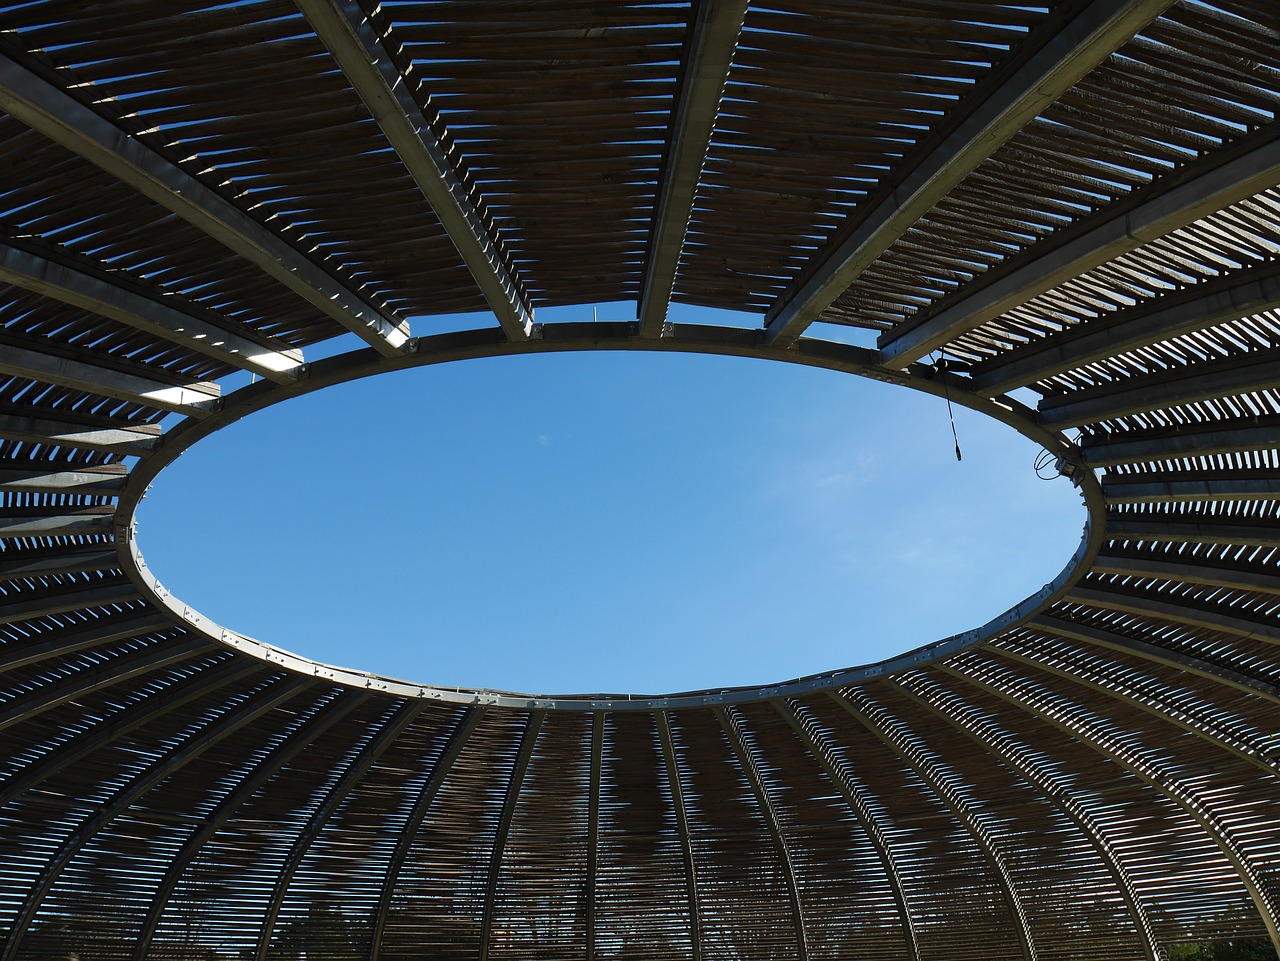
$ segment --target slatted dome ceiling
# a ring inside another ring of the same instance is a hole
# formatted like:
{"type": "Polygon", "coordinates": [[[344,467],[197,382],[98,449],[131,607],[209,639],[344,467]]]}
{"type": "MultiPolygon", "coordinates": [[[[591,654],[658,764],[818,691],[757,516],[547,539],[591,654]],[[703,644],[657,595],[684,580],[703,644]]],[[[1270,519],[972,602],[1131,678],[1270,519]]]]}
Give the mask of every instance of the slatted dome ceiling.
{"type": "Polygon", "coordinates": [[[1272,0],[1073,0],[1045,5],[950,0],[718,2],[463,2],[36,0],[0,8],[0,890],[1,960],[190,958],[723,959],[1158,959],[1171,942],[1280,936],[1280,256],[1280,17],[1272,0]],[[354,376],[465,357],[598,347],[723,352],[824,366],[938,393],[1007,421],[1047,447],[1080,486],[1091,519],[1079,553],[1057,581],[989,626],[885,663],[766,688],[629,699],[445,691],[322,667],[218,628],[165,593],[136,555],[129,527],[141,490],[176,453],[244,413],[354,376]],[[538,307],[634,300],[635,323],[541,324],[538,307]],[[671,301],[746,311],[745,328],[667,323],[671,301]],[[477,310],[475,330],[442,334],[432,315],[477,310]],[[244,370],[258,380],[224,392],[219,382],[244,370]]]}

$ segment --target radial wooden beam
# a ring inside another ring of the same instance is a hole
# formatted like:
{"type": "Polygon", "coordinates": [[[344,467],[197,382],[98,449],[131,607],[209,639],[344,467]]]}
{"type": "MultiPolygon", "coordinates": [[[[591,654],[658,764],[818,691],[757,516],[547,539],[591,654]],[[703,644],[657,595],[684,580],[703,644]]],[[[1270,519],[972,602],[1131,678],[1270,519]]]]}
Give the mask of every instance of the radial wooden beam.
{"type": "Polygon", "coordinates": [[[599,873],[599,836],[605,727],[605,716],[603,712],[596,712],[592,714],[589,769],[587,831],[587,875],[583,894],[585,953],[586,961],[595,961],[596,951],[596,902],[599,873]]]}
{"type": "Polygon", "coordinates": [[[50,752],[5,780],[0,789],[0,805],[6,804],[42,783],[75,766],[148,724],[197,700],[211,698],[224,688],[261,670],[261,665],[248,658],[227,658],[220,664],[207,667],[193,676],[184,678],[169,687],[154,691],[87,729],[80,731],[57,750],[50,752]]]}
{"type": "Polygon", "coordinates": [[[180,217],[267,273],[316,308],[387,356],[396,356],[409,337],[408,325],[354,293],[347,284],[244,211],[161,154],[141,142],[111,120],[0,50],[0,107],[16,119],[92,163],[180,217]]]}
{"type": "Polygon", "coordinates": [[[1231,476],[1230,472],[1221,472],[1190,479],[1182,479],[1174,475],[1164,479],[1154,480],[1151,475],[1121,475],[1103,483],[1103,494],[1111,504],[1159,503],[1178,501],[1212,502],[1217,501],[1280,500],[1280,475],[1240,478],[1231,476]]]}
{"type": "Polygon", "coordinates": [[[1156,939],[1149,914],[1123,858],[1114,845],[1108,831],[1108,820],[1095,817],[1063,780],[1043,765],[1039,758],[963,700],[946,691],[934,681],[926,682],[918,673],[885,682],[927,710],[940,721],[966,737],[1034,788],[1042,799],[1079,829],[1101,860],[1125,903],[1147,961],[1165,961],[1165,954],[1156,939]]]}
{"type": "Polygon", "coordinates": [[[990,866],[1005,900],[1018,935],[1022,956],[1027,961],[1036,961],[1038,954],[1021,894],[1017,889],[995,832],[989,828],[981,811],[973,806],[959,789],[956,775],[934,760],[932,750],[927,751],[913,742],[901,722],[871,699],[858,692],[826,691],[829,698],[864,727],[887,748],[929,788],[937,799],[965,829],[990,866]]]}
{"type": "MultiPolygon", "coordinates": [[[[766,341],[774,346],[788,346],[902,235],[1003,144],[1168,7],[1172,0],[1092,0],[982,101],[974,105],[941,144],[935,145],[907,176],[832,249],[821,251],[820,258],[767,314],[766,341]]],[[[895,366],[902,367],[929,352],[923,351],[895,366]]]]}
{"type": "Polygon", "coordinates": [[[280,383],[292,381],[304,361],[300,351],[281,346],[273,348],[233,331],[238,322],[225,318],[222,324],[212,323],[196,309],[179,309],[176,300],[133,279],[111,274],[82,258],[60,254],[54,258],[9,242],[0,242],[0,281],[94,313],[200,353],[222,363],[248,371],[280,383]]]}
{"type": "Polygon", "coordinates": [[[209,841],[267,784],[366,701],[369,695],[360,691],[345,691],[336,698],[325,702],[237,781],[234,787],[209,811],[201,817],[196,828],[178,850],[167,859],[164,875],[160,880],[133,946],[133,961],[146,961],[157,930],[172,896],[188,866],[196,859],[209,841]]]}
{"type": "Polygon", "coordinates": [[[5,596],[3,605],[0,605],[0,625],[7,625],[22,621],[80,610],[100,608],[104,606],[139,600],[138,588],[129,580],[123,577],[118,580],[92,586],[75,585],[69,590],[15,592],[5,596]]]}
{"type": "Polygon", "coordinates": [[[1071,238],[1058,244],[1050,236],[994,272],[992,282],[979,281],[971,293],[962,288],[916,322],[911,320],[884,333],[879,340],[881,364],[900,370],[934,350],[1067,281],[1213,213],[1280,183],[1280,142],[1273,131],[1266,130],[1234,149],[1224,148],[1230,159],[1210,154],[1191,162],[1167,182],[1159,180],[1129,202],[1117,202],[1096,212],[1065,232],[1071,238]]]}
{"type": "Polygon", "coordinates": [[[641,337],[660,337],[672,294],[692,210],[722,97],[748,7],[748,0],[701,0],[688,38],[678,103],[673,120],[653,221],[648,258],[638,310],[641,337]]]}
{"type": "Polygon", "coordinates": [[[273,893],[264,916],[254,957],[258,961],[266,961],[269,955],[272,935],[291,882],[308,851],[330,820],[377,761],[424,711],[427,705],[422,701],[406,700],[392,715],[368,744],[362,748],[330,788],[323,802],[306,821],[303,829],[292,845],[275,879],[273,893]]]}
{"type": "Polygon", "coordinates": [[[1248,354],[1221,361],[1213,361],[1112,382],[1098,387],[1043,398],[1038,407],[1038,422],[1054,430],[1097,423],[1137,413],[1171,408],[1239,393],[1280,388],[1280,365],[1275,357],[1248,354]]]}
{"type": "Polygon", "coordinates": [[[1167,694],[1153,690],[1153,685],[1136,682],[1128,676],[1119,677],[1114,670],[1103,675],[1052,662],[1041,651],[1019,650],[1007,641],[989,652],[998,657],[1086,688],[1172,725],[1182,731],[1195,734],[1200,742],[1210,744],[1272,775],[1280,774],[1280,763],[1265,744],[1248,733],[1236,734],[1196,707],[1172,702],[1167,694]]]}
{"type": "Polygon", "coordinates": [[[0,491],[25,491],[81,495],[114,495],[122,490],[127,479],[127,468],[124,464],[79,465],[49,460],[47,467],[14,467],[0,460],[0,491]]]}
{"type": "Polygon", "coordinates": [[[1280,425],[1250,425],[1243,426],[1207,427],[1201,429],[1190,427],[1175,433],[1163,432],[1151,433],[1140,431],[1105,434],[1085,440],[1081,446],[1082,457],[1090,467],[1101,467],[1189,458],[1221,453],[1269,450],[1280,446],[1280,425]]]}
{"type": "Polygon", "coordinates": [[[74,629],[65,629],[38,635],[20,647],[4,648],[0,654],[0,671],[16,670],[52,657],[62,657],[98,647],[105,647],[118,641],[131,639],[172,626],[172,620],[162,612],[148,610],[141,613],[132,612],[125,615],[96,618],[86,624],[76,624],[74,629]]]}
{"type": "Polygon", "coordinates": [[[991,397],[1115,355],[1280,306],[1280,261],[1254,269],[1231,274],[1131,308],[1102,315],[1095,320],[1006,353],[978,367],[972,378],[972,391],[991,397]]]}
{"type": "Polygon", "coordinates": [[[79,390],[140,405],[196,417],[206,416],[218,407],[219,388],[216,383],[196,382],[178,385],[153,378],[141,370],[137,373],[101,366],[91,362],[14,346],[4,346],[0,351],[0,373],[79,390]]]}
{"type": "Polygon", "coordinates": [[[90,508],[78,512],[64,508],[50,508],[50,513],[32,514],[0,511],[0,540],[41,536],[100,534],[110,533],[114,524],[114,512],[109,509],[90,508]]]}
{"type": "Polygon", "coordinates": [[[1182,782],[1159,761],[1137,753],[1124,741],[1109,734],[1076,704],[1066,708],[1058,698],[1047,698],[1020,681],[1010,681],[981,668],[961,667],[948,661],[936,667],[961,681],[982,690],[1068,735],[1152,787],[1179,806],[1196,821],[1221,852],[1242,883],[1265,925],[1273,946],[1280,951],[1280,916],[1257,866],[1241,849],[1214,809],[1205,802],[1193,785],[1182,782]]]}
{"type": "Polygon", "coordinates": [[[92,693],[186,660],[195,654],[209,649],[211,642],[203,638],[187,638],[176,642],[153,645],[108,659],[94,670],[90,679],[86,678],[78,688],[59,684],[54,680],[50,680],[23,696],[7,703],[0,712],[0,732],[19,722],[29,721],[54,708],[92,693]]]}
{"type": "Polygon", "coordinates": [[[526,339],[532,331],[533,311],[526,301],[517,276],[495,228],[444,145],[434,132],[439,119],[429,102],[420,106],[408,79],[402,74],[357,0],[296,0],[296,3],[368,109],[437,216],[510,340],[526,339]]]}
{"type": "Polygon", "coordinates": [[[1193,655],[1170,649],[1157,644],[1121,635],[1114,632],[1048,615],[1041,615],[1028,623],[1029,627],[1063,638],[1079,641],[1119,653],[1132,655],[1178,669],[1201,678],[1220,683],[1239,691],[1260,696],[1274,703],[1280,703],[1280,686],[1193,655]]]}
{"type": "Polygon", "coordinates": [[[114,549],[103,549],[101,545],[74,545],[62,550],[45,552],[19,551],[4,554],[0,559],[0,581],[9,581],[26,578],[38,578],[94,571],[109,571],[119,569],[121,564],[120,557],[114,549]]]}

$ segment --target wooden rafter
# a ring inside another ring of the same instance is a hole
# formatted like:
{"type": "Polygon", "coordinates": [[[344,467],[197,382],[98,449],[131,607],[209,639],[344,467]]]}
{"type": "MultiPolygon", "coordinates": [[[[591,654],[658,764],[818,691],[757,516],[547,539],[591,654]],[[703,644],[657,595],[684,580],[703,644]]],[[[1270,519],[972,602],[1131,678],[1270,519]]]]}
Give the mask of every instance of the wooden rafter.
{"type": "Polygon", "coordinates": [[[698,185],[738,39],[747,12],[748,0],[704,0],[696,4],[696,15],[688,42],[678,105],[672,123],[665,168],[654,215],[650,249],[638,310],[641,337],[659,337],[667,314],[698,185]]]}
{"type": "MultiPolygon", "coordinates": [[[[1095,0],[1083,9],[996,90],[974,106],[943,143],[913,169],[875,209],[859,219],[857,227],[841,239],[834,249],[822,251],[819,261],[766,316],[766,340],[773,345],[788,347],[878,257],[1003,143],[1169,6],[1169,0],[1095,0]]],[[[902,366],[926,354],[927,349],[893,366],[902,366]]],[[[896,358],[891,350],[884,359],[891,364],[896,358]]]]}
{"type": "Polygon", "coordinates": [[[532,331],[533,311],[526,300],[517,275],[497,233],[445,143],[433,132],[440,122],[428,100],[419,101],[409,79],[403,76],[357,0],[297,0],[297,4],[348,78],[440,220],[509,339],[526,339],[532,331]]]}
{"type": "Polygon", "coordinates": [[[347,284],[217,192],[94,109],[59,88],[0,50],[0,107],[19,120],[92,163],[201,230],[288,287],[323,314],[338,322],[387,356],[395,356],[410,336],[407,324],[354,293],[347,284]]]}

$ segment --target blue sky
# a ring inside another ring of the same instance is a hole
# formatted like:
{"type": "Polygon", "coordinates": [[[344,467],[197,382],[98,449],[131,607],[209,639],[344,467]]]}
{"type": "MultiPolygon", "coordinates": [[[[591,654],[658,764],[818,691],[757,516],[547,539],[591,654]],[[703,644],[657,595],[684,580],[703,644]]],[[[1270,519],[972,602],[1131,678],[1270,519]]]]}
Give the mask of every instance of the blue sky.
{"type": "Polygon", "coordinates": [[[602,692],[663,693],[724,685],[757,684],[873,661],[980,624],[1052,579],[1076,548],[1085,515],[1067,481],[1043,482],[1033,472],[1037,447],[993,420],[956,408],[964,461],[955,461],[945,405],[933,397],[833,372],[738,358],[620,351],[478,360],[384,375],[305,396],[247,418],[195,446],[158,477],[139,512],[139,544],[153,572],[181,599],[233,629],[321,661],[430,684],[550,693],[602,692]]]}

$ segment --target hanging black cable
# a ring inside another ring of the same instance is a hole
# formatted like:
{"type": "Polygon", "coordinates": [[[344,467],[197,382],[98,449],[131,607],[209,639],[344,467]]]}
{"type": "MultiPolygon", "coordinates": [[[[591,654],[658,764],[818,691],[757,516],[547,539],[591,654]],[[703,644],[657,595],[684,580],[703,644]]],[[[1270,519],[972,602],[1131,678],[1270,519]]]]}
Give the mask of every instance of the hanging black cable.
{"type": "Polygon", "coordinates": [[[963,459],[958,437],[946,374],[947,370],[947,363],[944,356],[939,355],[934,365],[938,375],[941,375],[951,430],[953,435],[955,456],[958,462],[963,459]]]}

